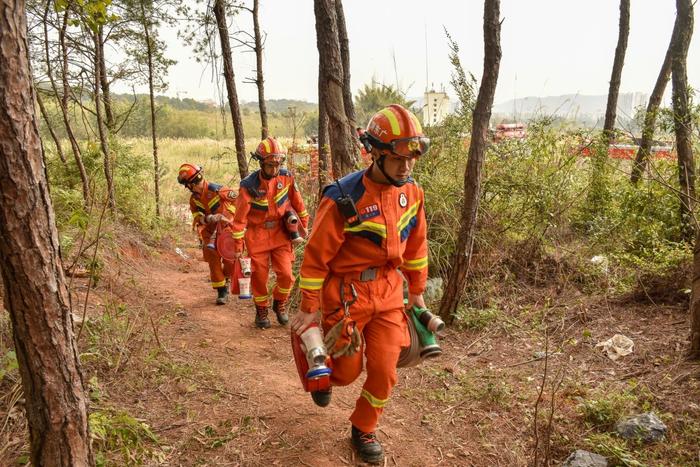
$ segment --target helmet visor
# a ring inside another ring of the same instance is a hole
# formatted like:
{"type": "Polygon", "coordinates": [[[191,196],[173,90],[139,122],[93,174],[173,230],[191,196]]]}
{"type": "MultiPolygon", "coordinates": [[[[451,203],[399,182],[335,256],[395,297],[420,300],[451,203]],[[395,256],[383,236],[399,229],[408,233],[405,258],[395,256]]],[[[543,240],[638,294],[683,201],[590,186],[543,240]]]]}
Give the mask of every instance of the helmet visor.
{"type": "Polygon", "coordinates": [[[394,140],[390,142],[392,152],[403,157],[412,157],[425,155],[428,151],[430,147],[430,139],[421,135],[420,137],[413,137],[394,140]]]}
{"type": "Polygon", "coordinates": [[[262,159],[263,164],[268,165],[280,165],[285,159],[286,158],[284,154],[271,154],[264,156],[262,159]]]}
{"type": "Polygon", "coordinates": [[[178,182],[186,187],[198,184],[202,180],[202,176],[201,171],[197,171],[192,175],[187,173],[183,173],[178,176],[178,182]]]}

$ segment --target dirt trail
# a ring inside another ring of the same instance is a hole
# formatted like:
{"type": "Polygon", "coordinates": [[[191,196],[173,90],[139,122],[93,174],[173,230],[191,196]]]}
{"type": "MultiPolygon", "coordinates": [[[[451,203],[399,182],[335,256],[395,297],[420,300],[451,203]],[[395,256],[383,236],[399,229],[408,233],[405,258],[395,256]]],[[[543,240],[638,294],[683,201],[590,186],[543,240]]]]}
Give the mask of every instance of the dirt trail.
{"type": "MultiPolygon", "coordinates": [[[[354,455],[349,442],[349,417],[365,374],[353,385],[343,388],[335,388],[331,405],[323,409],[314,405],[309,395],[302,390],[295,368],[290,346],[288,326],[279,326],[271,312],[272,328],[257,330],[253,323],[254,314],[252,301],[232,297],[226,306],[214,305],[215,293],[208,286],[208,271],[195,249],[187,249],[188,262],[176,256],[164,263],[148,265],[143,272],[157,289],[156,296],[168,296],[176,316],[172,324],[165,331],[166,346],[188,353],[210,369],[213,379],[222,382],[226,392],[218,392],[211,400],[194,393],[188,401],[177,402],[188,405],[189,430],[200,443],[182,442],[177,448],[180,465],[305,465],[322,466],[355,464],[354,455]],[[202,428],[205,424],[212,427],[210,439],[202,441],[202,428]],[[220,447],[207,446],[207,442],[219,435],[224,441],[220,447]]],[[[387,452],[386,465],[436,465],[439,461],[439,450],[423,447],[436,435],[421,425],[421,416],[408,400],[395,397],[390,403],[380,425],[379,434],[387,452]]],[[[187,429],[171,430],[165,427],[166,436],[187,436],[187,429]]],[[[178,426],[176,421],[163,419],[163,424],[178,426]]],[[[166,419],[173,417],[166,412],[162,414],[166,419]]]]}

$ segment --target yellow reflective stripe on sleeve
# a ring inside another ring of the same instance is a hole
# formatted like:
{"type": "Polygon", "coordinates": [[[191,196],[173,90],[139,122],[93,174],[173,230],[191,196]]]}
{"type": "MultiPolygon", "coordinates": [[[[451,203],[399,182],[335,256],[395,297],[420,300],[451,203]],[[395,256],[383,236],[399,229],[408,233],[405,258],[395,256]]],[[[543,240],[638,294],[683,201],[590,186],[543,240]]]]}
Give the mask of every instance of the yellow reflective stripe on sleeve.
{"type": "Polygon", "coordinates": [[[324,278],[308,278],[300,277],[300,288],[308,290],[320,290],[322,287],[324,282],[324,278]]]}
{"type": "Polygon", "coordinates": [[[274,198],[275,202],[277,202],[288,193],[290,185],[287,185],[287,186],[277,193],[274,198]]]}
{"type": "Polygon", "coordinates": [[[216,282],[212,282],[211,284],[213,288],[215,288],[222,287],[226,285],[226,281],[224,280],[225,281],[216,282]]]}
{"type": "Polygon", "coordinates": [[[417,213],[420,206],[420,201],[418,201],[414,204],[402,215],[397,224],[399,232],[403,230],[407,226],[410,221],[417,213]]]}
{"type": "Polygon", "coordinates": [[[405,269],[410,271],[415,270],[419,270],[423,269],[428,266],[428,257],[425,257],[412,260],[405,260],[402,266],[404,270],[405,269]]]}
{"type": "Polygon", "coordinates": [[[245,230],[241,231],[232,231],[232,237],[235,239],[243,239],[245,234],[245,230]]]}
{"type": "Polygon", "coordinates": [[[196,219],[200,216],[204,216],[204,213],[203,213],[199,211],[193,213],[193,218],[196,219]]]}
{"type": "Polygon", "coordinates": [[[229,204],[227,208],[227,210],[233,214],[237,213],[236,212],[236,210],[235,205],[229,204]]]}
{"type": "Polygon", "coordinates": [[[254,297],[254,302],[259,303],[267,301],[269,297],[268,295],[263,295],[265,296],[254,297]]]}
{"type": "Polygon", "coordinates": [[[350,232],[369,231],[377,234],[386,239],[386,226],[382,224],[366,221],[365,221],[360,224],[354,227],[347,226],[343,228],[345,232],[350,232]]]}
{"type": "Polygon", "coordinates": [[[395,114],[389,109],[384,109],[379,112],[386,117],[390,123],[393,135],[400,135],[400,125],[398,120],[395,114]]]}
{"type": "Polygon", "coordinates": [[[305,210],[297,214],[301,218],[309,216],[309,214],[307,210],[305,210]]]}
{"type": "Polygon", "coordinates": [[[194,204],[199,207],[203,209],[206,209],[204,205],[204,203],[203,205],[200,201],[196,200],[193,200],[194,204]]]}
{"type": "Polygon", "coordinates": [[[377,408],[383,408],[387,403],[389,399],[381,399],[377,398],[370,393],[364,388],[361,393],[361,397],[365,398],[369,402],[372,407],[377,408]]]}
{"type": "Polygon", "coordinates": [[[220,202],[220,196],[216,195],[208,204],[209,209],[210,208],[217,203],[220,202]]]}

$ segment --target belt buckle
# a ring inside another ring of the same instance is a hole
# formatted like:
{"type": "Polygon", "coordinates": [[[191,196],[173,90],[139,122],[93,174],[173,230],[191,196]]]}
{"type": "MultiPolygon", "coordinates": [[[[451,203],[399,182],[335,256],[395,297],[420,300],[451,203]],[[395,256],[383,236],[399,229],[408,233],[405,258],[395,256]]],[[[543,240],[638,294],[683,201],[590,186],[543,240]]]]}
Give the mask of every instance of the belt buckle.
{"type": "Polygon", "coordinates": [[[360,279],[358,279],[362,282],[365,282],[375,280],[377,276],[377,268],[367,268],[369,269],[363,270],[360,274],[360,279]]]}

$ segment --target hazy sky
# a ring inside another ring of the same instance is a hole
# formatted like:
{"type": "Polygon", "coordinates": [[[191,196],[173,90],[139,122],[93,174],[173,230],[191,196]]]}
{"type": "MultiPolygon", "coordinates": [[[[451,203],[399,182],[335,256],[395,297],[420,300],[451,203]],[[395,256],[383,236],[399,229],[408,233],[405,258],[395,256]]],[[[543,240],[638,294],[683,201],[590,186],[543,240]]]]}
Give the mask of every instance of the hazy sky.
{"type": "MultiPolygon", "coordinates": [[[[617,40],[620,2],[613,0],[501,0],[502,29],[501,33],[502,57],[495,103],[518,97],[570,94],[606,94],[617,40]]],[[[351,55],[351,83],[354,91],[374,79],[387,84],[398,85],[410,96],[421,96],[426,87],[426,30],[427,46],[428,80],[437,89],[443,86],[451,95],[450,82],[451,69],[444,27],[460,46],[460,58],[465,69],[480,78],[483,65],[483,0],[344,0],[351,55]]],[[[316,46],[313,0],[260,0],[260,22],[267,35],[264,65],[266,99],[285,98],[317,101],[317,78],[318,58],[316,46]]],[[[648,94],[653,87],[669,41],[675,17],[675,2],[671,0],[632,0],[630,32],[620,92],[640,91],[648,94]]],[[[191,51],[180,43],[174,30],[163,30],[161,34],[168,44],[167,55],[179,61],[169,74],[170,88],[167,95],[218,100],[216,84],[212,80],[212,71],[193,61],[191,51]]],[[[243,101],[258,100],[255,85],[242,83],[244,78],[252,76],[255,64],[254,54],[237,49],[233,54],[239,99],[243,101]]],[[[689,85],[700,89],[700,32],[696,31],[691,44],[688,60],[689,85]]],[[[252,16],[246,12],[232,19],[232,28],[252,30],[252,16]]]]}

